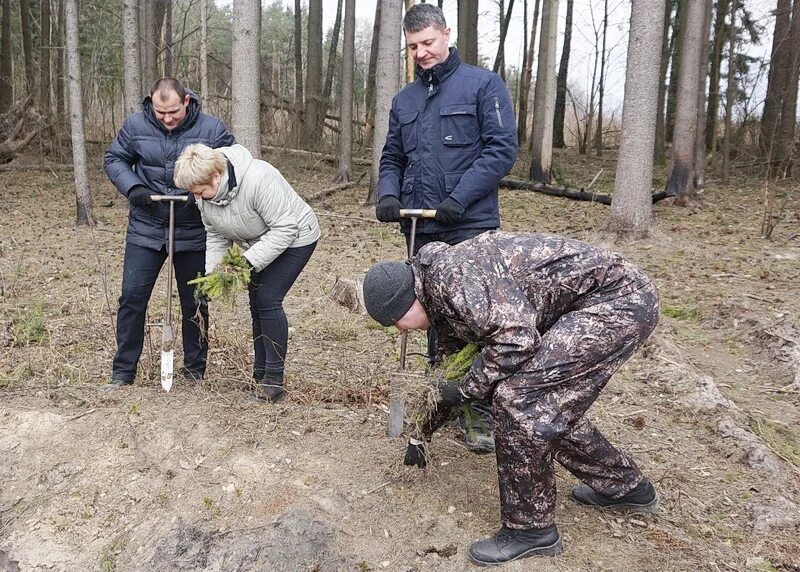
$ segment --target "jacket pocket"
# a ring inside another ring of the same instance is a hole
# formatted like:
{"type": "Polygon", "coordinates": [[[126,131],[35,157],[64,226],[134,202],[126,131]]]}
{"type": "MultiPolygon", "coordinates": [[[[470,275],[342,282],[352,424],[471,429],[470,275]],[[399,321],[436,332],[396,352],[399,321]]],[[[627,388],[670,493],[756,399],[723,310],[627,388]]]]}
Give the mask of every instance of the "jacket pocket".
{"type": "Polygon", "coordinates": [[[417,148],[417,119],[419,112],[417,111],[412,112],[399,115],[398,119],[400,124],[403,147],[404,152],[407,154],[417,148]]]}
{"type": "Polygon", "coordinates": [[[462,146],[474,143],[478,136],[479,132],[479,128],[477,116],[477,106],[473,104],[454,104],[440,107],[440,119],[441,141],[443,145],[450,146],[462,146]]]}

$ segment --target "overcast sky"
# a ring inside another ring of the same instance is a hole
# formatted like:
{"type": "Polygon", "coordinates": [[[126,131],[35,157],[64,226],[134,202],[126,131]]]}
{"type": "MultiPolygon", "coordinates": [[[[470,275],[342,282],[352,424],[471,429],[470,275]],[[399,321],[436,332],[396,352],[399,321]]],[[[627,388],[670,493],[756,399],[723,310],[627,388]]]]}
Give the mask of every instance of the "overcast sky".
{"type": "MultiPolygon", "coordinates": [[[[585,92],[591,83],[595,54],[595,29],[600,30],[603,0],[575,0],[574,5],[572,45],[568,83],[574,92],[585,92]]],[[[607,45],[606,107],[608,113],[620,110],[624,91],[624,79],[630,9],[630,0],[608,0],[609,18],[607,45]]],[[[497,0],[481,0],[479,6],[479,53],[491,64],[494,60],[497,48],[499,7],[497,0]]],[[[523,0],[515,0],[513,16],[506,42],[506,65],[521,67],[523,44],[523,0]]],[[[771,44],[771,33],[774,22],[768,12],[775,7],[775,0],[744,0],[756,20],[766,25],[766,32],[761,47],[749,46],[748,51],[752,56],[764,56],[769,53],[771,44]]],[[[356,0],[356,17],[371,27],[374,17],[376,0],[356,0]]],[[[457,38],[457,0],[444,0],[443,10],[448,23],[452,30],[451,39],[454,45],[457,38]]],[[[323,18],[325,31],[332,27],[336,16],[337,0],[323,0],[323,18]]],[[[565,22],[566,1],[561,0],[560,9],[558,46],[560,53],[565,22]]],[[[529,22],[532,18],[534,0],[529,0],[529,22]]],[[[294,0],[283,0],[283,4],[293,9],[294,0]]],[[[232,0],[215,0],[218,5],[230,4],[232,0]]],[[[273,0],[261,0],[264,5],[273,0]]],[[[307,0],[302,1],[307,7],[307,0]]]]}

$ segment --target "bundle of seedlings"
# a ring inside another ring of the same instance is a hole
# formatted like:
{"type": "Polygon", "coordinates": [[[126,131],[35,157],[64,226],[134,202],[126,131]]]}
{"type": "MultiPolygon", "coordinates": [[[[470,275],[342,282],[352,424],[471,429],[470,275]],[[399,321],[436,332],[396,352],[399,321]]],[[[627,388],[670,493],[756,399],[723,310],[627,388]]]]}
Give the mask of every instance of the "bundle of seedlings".
{"type": "MultiPolygon", "coordinates": [[[[406,398],[410,412],[409,421],[412,426],[412,432],[418,439],[424,435],[424,424],[433,416],[437,414],[436,406],[440,396],[440,385],[458,380],[467,374],[479,352],[480,348],[474,343],[470,343],[454,354],[447,355],[433,372],[433,378],[429,377],[420,379],[415,383],[410,378],[406,388],[406,398]]],[[[469,415],[470,411],[468,407],[462,406],[460,410],[454,410],[450,412],[440,412],[444,414],[455,414],[462,410],[469,415]]]]}
{"type": "Polygon", "coordinates": [[[219,299],[233,306],[237,295],[246,290],[250,280],[251,267],[237,244],[233,244],[226,252],[220,262],[211,273],[205,276],[199,275],[187,284],[195,286],[195,298],[200,299],[215,300],[219,299]]]}

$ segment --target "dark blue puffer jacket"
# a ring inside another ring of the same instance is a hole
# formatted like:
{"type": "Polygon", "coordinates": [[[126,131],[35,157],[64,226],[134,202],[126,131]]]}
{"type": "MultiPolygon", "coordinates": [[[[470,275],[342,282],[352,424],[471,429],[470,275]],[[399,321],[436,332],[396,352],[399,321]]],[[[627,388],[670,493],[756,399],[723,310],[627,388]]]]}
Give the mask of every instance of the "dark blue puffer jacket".
{"type": "MultiPolygon", "coordinates": [[[[142,101],[142,111],[128,116],[116,137],[104,156],[104,168],[108,177],[122,195],[127,197],[130,190],[137,185],[143,185],[149,188],[153,194],[176,195],[187,194],[186,190],[175,188],[173,179],[175,162],[184,148],[192,143],[202,143],[213,148],[234,145],[236,140],[220,120],[201,113],[199,100],[193,92],[187,90],[190,99],[185,120],[170,132],[155,117],[150,96],[142,101]]],[[[126,240],[135,245],[156,250],[166,247],[168,237],[169,205],[156,203],[147,207],[130,207],[126,240]]],[[[175,208],[174,248],[176,252],[205,250],[205,230],[196,204],[176,203],[175,208]]]]}
{"type": "MultiPolygon", "coordinates": [[[[388,195],[396,196],[405,208],[435,209],[449,195],[465,208],[462,219],[454,225],[446,226],[430,219],[419,220],[417,230],[421,233],[434,233],[469,228],[495,228],[499,226],[498,189],[499,181],[513,166],[517,153],[516,122],[508,90],[499,75],[488,70],[462,63],[455,48],[450,48],[450,54],[445,61],[428,70],[417,69],[417,79],[398,93],[393,99],[386,142],[381,156],[377,194],[378,200],[388,195]]],[[[405,219],[401,222],[404,232],[408,232],[409,224],[405,219]]]]}

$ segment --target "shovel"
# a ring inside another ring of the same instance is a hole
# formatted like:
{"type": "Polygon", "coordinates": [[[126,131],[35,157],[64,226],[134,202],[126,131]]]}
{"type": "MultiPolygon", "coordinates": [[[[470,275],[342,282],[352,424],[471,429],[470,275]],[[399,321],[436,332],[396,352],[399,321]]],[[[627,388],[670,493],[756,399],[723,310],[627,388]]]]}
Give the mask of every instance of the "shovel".
{"type": "MultiPolygon", "coordinates": [[[[405,394],[397,379],[389,383],[389,412],[388,435],[393,438],[400,436],[403,430],[405,411],[405,394]]],[[[411,227],[408,248],[408,260],[412,258],[414,252],[417,220],[421,218],[435,218],[436,210],[430,209],[400,209],[400,218],[411,218],[411,227]]],[[[407,341],[407,331],[403,330],[400,337],[400,372],[404,372],[406,365],[407,341]]]]}
{"type": "Polygon", "coordinates": [[[172,293],[173,289],[172,276],[173,268],[174,206],[176,202],[188,202],[188,195],[175,196],[171,195],[150,195],[151,200],[155,202],[169,202],[169,210],[168,249],[167,302],[167,308],[165,320],[162,327],[161,366],[161,386],[166,391],[170,391],[173,384],[174,340],[174,335],[172,327],[172,293]]]}

